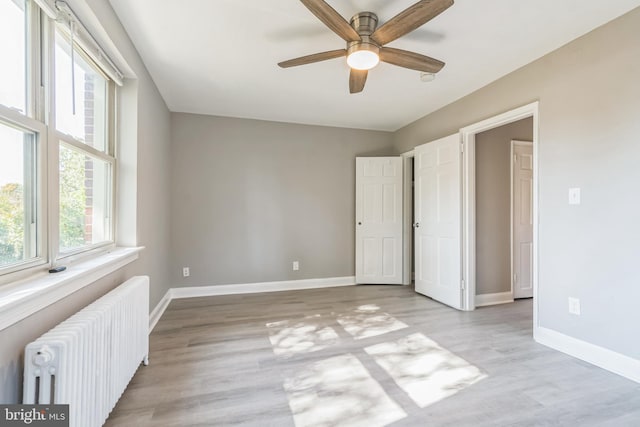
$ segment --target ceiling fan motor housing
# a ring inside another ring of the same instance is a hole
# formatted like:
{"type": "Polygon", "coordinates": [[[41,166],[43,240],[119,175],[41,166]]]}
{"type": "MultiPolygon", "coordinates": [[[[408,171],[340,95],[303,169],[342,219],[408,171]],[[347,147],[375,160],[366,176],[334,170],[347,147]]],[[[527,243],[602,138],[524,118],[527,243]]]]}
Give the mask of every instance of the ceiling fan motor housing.
{"type": "Polygon", "coordinates": [[[374,42],[370,37],[377,27],[378,19],[377,15],[371,12],[362,12],[353,16],[350,21],[350,25],[357,31],[361,38],[359,41],[355,41],[347,42],[347,56],[348,56],[357,51],[369,51],[379,55],[379,45],[374,42]]]}
{"type": "Polygon", "coordinates": [[[372,41],[369,36],[362,36],[362,41],[347,42],[347,56],[351,55],[353,52],[367,50],[365,51],[370,51],[378,55],[379,53],[379,46],[372,41]]]}
{"type": "Polygon", "coordinates": [[[350,21],[350,25],[357,31],[360,36],[370,36],[376,29],[378,23],[378,19],[377,15],[371,12],[362,12],[353,16],[350,21]]]}

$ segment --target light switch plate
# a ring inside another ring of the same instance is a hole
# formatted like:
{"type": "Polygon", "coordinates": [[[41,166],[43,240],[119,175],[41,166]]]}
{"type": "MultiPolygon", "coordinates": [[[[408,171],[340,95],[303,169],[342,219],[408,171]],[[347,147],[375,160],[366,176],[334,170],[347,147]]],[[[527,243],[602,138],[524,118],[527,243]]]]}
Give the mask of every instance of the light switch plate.
{"type": "Polygon", "coordinates": [[[299,263],[298,261],[294,261],[292,267],[294,271],[298,271],[299,269],[299,263]]]}
{"type": "Polygon", "coordinates": [[[568,298],[569,312],[570,314],[579,315],[581,314],[580,300],[577,298],[570,297],[568,298]]]}
{"type": "Polygon", "coordinates": [[[570,188],[569,191],[568,196],[569,204],[572,205],[580,205],[581,201],[581,189],[579,188],[570,188]]]}

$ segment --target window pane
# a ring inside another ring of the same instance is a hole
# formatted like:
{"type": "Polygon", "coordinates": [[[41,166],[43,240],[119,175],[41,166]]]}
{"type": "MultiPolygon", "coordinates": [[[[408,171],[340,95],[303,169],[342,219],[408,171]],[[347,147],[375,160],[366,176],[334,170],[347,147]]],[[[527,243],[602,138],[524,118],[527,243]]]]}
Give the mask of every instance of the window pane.
{"type": "Polygon", "coordinates": [[[71,44],[64,35],[57,31],[56,35],[55,64],[56,84],[56,128],[60,131],[101,151],[106,152],[106,129],[107,81],[79,52],[76,47],[73,59],[74,65],[72,74],[71,44]],[[75,106],[73,102],[75,92],[75,106]]]}
{"type": "Polygon", "coordinates": [[[60,150],[59,168],[60,190],[60,252],[64,253],[86,246],[112,240],[110,220],[111,174],[110,164],[101,160],[90,157],[78,150],[61,145],[60,150]]]}
{"type": "Polygon", "coordinates": [[[0,122],[0,268],[25,261],[37,256],[36,231],[36,208],[34,200],[35,188],[35,140],[34,135],[8,126],[0,122]]]}
{"type": "Polygon", "coordinates": [[[25,0],[0,0],[0,55],[2,62],[0,69],[0,104],[18,109],[24,113],[26,109],[26,27],[25,0]]]}

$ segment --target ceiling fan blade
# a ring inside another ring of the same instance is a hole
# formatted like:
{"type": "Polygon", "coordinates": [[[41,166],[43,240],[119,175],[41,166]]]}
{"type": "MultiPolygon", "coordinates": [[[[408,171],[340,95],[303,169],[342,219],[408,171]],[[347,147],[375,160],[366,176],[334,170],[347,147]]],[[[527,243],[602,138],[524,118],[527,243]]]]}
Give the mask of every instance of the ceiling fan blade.
{"type": "Polygon", "coordinates": [[[370,37],[381,46],[386,44],[416,29],[435,17],[453,5],[454,0],[422,0],[406,9],[379,27],[370,37]]]}
{"type": "Polygon", "coordinates": [[[285,61],[278,63],[279,67],[285,68],[302,65],[313,63],[336,58],[346,56],[347,52],[346,49],[338,49],[340,50],[335,50],[318,53],[305,56],[285,61]]]}
{"type": "Polygon", "coordinates": [[[387,47],[382,47],[379,52],[380,60],[397,66],[429,73],[436,73],[444,67],[445,63],[436,59],[413,52],[387,47]]]}
{"type": "Polygon", "coordinates": [[[312,13],[328,27],[347,42],[354,41],[360,41],[361,39],[359,35],[353,27],[335,10],[323,0],[300,0],[312,13]]]}
{"type": "Polygon", "coordinates": [[[351,69],[350,73],[349,82],[349,88],[351,94],[362,92],[364,88],[368,74],[368,70],[361,70],[351,69]]]}

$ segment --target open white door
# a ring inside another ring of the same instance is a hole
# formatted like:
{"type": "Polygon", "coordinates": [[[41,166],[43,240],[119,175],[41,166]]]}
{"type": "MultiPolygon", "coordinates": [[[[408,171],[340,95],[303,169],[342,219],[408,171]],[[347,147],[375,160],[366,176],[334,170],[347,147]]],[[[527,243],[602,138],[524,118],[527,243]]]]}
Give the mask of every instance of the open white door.
{"type": "Polygon", "coordinates": [[[461,241],[461,198],[462,194],[461,173],[461,149],[460,136],[456,134],[419,146],[415,148],[414,172],[415,180],[415,212],[414,216],[415,240],[415,287],[416,291],[457,309],[462,309],[462,294],[461,271],[462,262],[461,241]]]}
{"type": "Polygon", "coordinates": [[[533,297],[533,176],[533,152],[532,143],[517,141],[512,141],[513,160],[512,191],[512,240],[512,257],[513,263],[512,267],[513,275],[512,280],[513,298],[528,298],[533,297]]]}
{"type": "Polygon", "coordinates": [[[401,284],[403,271],[403,247],[402,243],[403,221],[402,211],[403,207],[403,161],[401,157],[357,157],[356,162],[356,283],[369,284],[401,284]]]}

